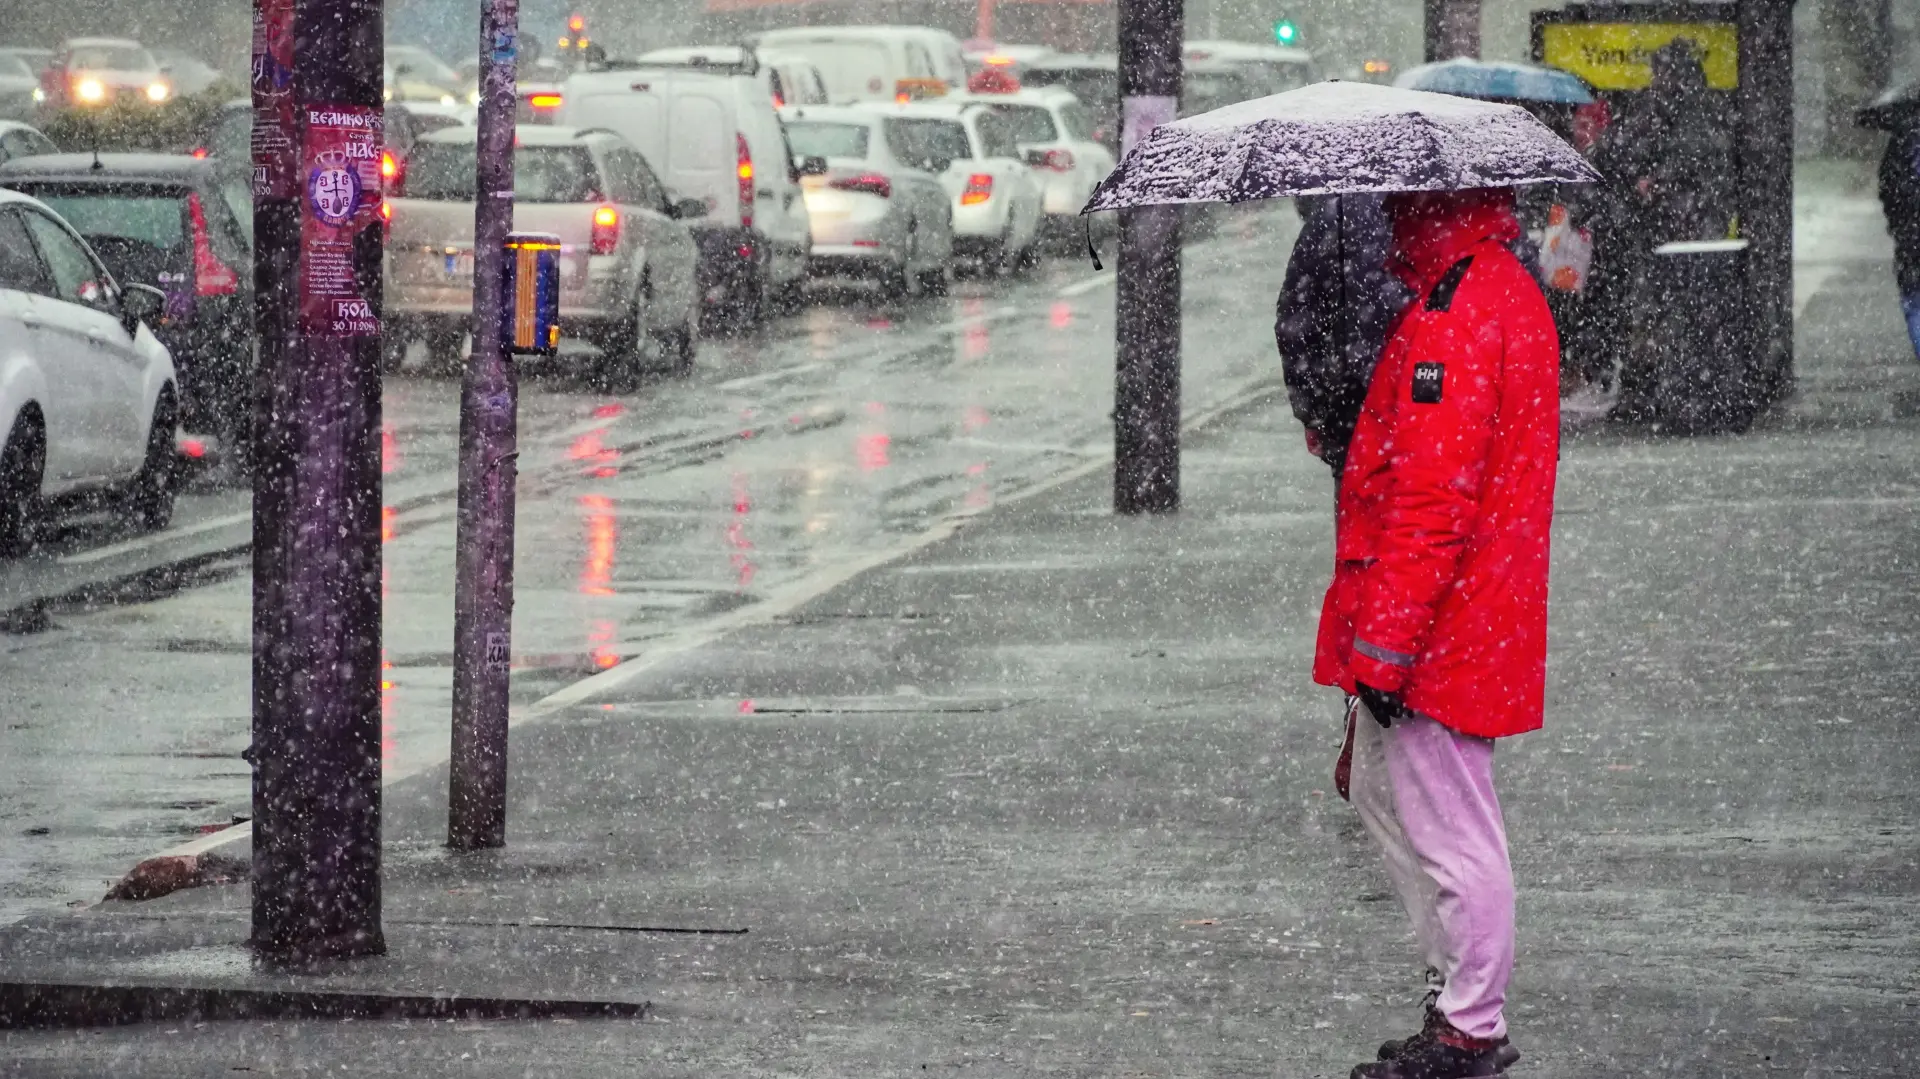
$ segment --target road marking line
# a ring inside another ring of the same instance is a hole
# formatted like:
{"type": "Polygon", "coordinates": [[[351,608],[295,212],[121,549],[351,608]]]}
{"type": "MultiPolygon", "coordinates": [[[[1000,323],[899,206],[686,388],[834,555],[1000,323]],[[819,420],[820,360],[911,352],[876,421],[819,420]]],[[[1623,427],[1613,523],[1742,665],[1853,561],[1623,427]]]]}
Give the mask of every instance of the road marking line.
{"type": "MultiPolygon", "coordinates": [[[[891,547],[835,567],[828,567],[777,590],[769,598],[725,614],[704,626],[688,628],[661,638],[662,643],[646,653],[556,691],[509,715],[509,728],[522,727],[548,719],[603,692],[614,690],[672,659],[712,643],[737,630],[772,622],[859,576],[952,537],[975,517],[1036,498],[1111,466],[1111,448],[1100,455],[988,504],[949,514],[924,531],[891,547]]],[[[1242,387],[1224,400],[1187,416],[1180,425],[1183,432],[1193,432],[1231,413],[1282,391],[1282,385],[1275,381],[1263,380],[1242,387]]],[[[252,838],[249,821],[156,853],[151,858],[200,855],[252,838]]],[[[440,752],[383,771],[382,789],[446,764],[449,756],[440,752]]]]}
{"type": "Polygon", "coordinates": [[[211,519],[192,525],[166,531],[59,558],[57,562],[62,565],[83,565],[161,545],[172,541],[229,527],[233,525],[251,521],[251,511],[211,519]]]}
{"type": "Polygon", "coordinates": [[[730,390],[783,379],[803,373],[823,368],[825,364],[813,361],[759,374],[739,377],[714,384],[715,389],[730,390]]]}
{"type": "Polygon", "coordinates": [[[1117,281],[1117,271],[1107,271],[1063,287],[1055,294],[1060,298],[1068,298],[1075,297],[1117,281]]]}

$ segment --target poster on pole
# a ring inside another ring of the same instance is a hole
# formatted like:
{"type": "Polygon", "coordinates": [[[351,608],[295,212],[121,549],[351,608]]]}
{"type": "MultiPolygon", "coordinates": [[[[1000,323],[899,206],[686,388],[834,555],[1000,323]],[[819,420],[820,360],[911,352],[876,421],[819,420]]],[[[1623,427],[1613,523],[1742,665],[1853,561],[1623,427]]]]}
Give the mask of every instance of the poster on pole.
{"type": "Polygon", "coordinates": [[[250,80],[254,115],[251,138],[252,188],[255,198],[288,199],[296,197],[295,118],[293,91],[294,41],[294,0],[256,0],[253,13],[250,80]]]}
{"type": "Polygon", "coordinates": [[[364,295],[355,271],[355,247],[362,230],[380,227],[378,212],[381,196],[380,160],[383,147],[383,110],[374,106],[342,105],[306,105],[303,114],[300,170],[301,244],[298,273],[300,329],[308,337],[347,338],[377,335],[380,331],[371,297],[364,295]]]}

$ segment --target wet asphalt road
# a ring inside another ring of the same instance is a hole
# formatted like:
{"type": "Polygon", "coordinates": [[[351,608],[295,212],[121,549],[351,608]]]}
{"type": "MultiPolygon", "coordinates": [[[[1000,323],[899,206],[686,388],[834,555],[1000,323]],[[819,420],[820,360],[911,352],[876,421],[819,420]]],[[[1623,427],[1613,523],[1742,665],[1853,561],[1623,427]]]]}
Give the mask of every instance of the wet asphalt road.
{"type": "MultiPolygon", "coordinates": [[[[560,360],[527,371],[522,393],[514,680],[515,699],[529,703],[821,569],[868,558],[944,514],[990,505],[996,497],[1096,458],[1110,445],[1114,276],[1093,271],[1084,257],[1061,256],[1022,276],[962,279],[951,296],[886,303],[861,287],[816,286],[804,308],[747,337],[704,340],[691,378],[655,380],[628,395],[598,394],[560,360]]],[[[134,536],[97,521],[71,523],[36,557],[0,568],[0,681],[7,689],[0,752],[11,778],[0,792],[0,922],[37,910],[92,901],[137,860],[246,812],[249,670],[248,493],[208,478],[182,499],[174,526],[158,536],[134,536]]],[[[387,381],[383,438],[386,491],[385,757],[389,772],[414,772],[445,755],[450,679],[457,382],[413,369],[387,381]]],[[[1186,260],[1185,405],[1204,409],[1277,377],[1270,335],[1271,306],[1296,224],[1291,208],[1279,205],[1224,214],[1217,234],[1190,246],[1186,260]]]]}

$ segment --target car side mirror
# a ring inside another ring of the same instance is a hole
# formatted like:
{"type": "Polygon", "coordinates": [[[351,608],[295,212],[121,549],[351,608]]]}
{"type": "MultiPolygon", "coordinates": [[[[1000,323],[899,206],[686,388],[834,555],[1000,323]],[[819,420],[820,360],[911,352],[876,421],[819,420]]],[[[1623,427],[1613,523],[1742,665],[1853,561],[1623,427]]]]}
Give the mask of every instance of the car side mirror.
{"type": "Polygon", "coordinates": [[[123,286],[120,297],[121,324],[130,337],[137,336],[140,324],[156,325],[164,311],[166,298],[164,293],[154,286],[136,283],[123,286]]]}
{"type": "Polygon", "coordinates": [[[707,208],[704,199],[691,197],[675,200],[669,204],[668,216],[676,220],[689,220],[696,219],[706,216],[707,208]]]}
{"type": "Polygon", "coordinates": [[[826,158],[822,156],[805,156],[800,159],[797,168],[797,175],[802,176],[823,176],[828,174],[830,167],[826,158]]]}

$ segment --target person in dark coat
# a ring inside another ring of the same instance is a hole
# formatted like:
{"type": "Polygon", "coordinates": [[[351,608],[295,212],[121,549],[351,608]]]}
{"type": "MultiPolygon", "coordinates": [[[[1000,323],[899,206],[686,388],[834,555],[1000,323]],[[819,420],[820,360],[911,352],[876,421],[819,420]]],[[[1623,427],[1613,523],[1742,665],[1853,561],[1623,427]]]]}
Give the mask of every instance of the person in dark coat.
{"type": "Polygon", "coordinates": [[[1920,126],[1910,126],[1893,132],[1887,144],[1879,169],[1879,196],[1895,248],[1896,279],[1903,312],[1916,357],[1920,357],[1920,126]]]}
{"type": "Polygon", "coordinates": [[[1301,196],[1295,202],[1304,222],[1291,255],[1277,304],[1275,334],[1293,413],[1306,429],[1309,450],[1328,464],[1336,479],[1340,476],[1349,442],[1374,367],[1393,322],[1411,298],[1411,291],[1386,268],[1393,238],[1380,194],[1301,196]]]}

